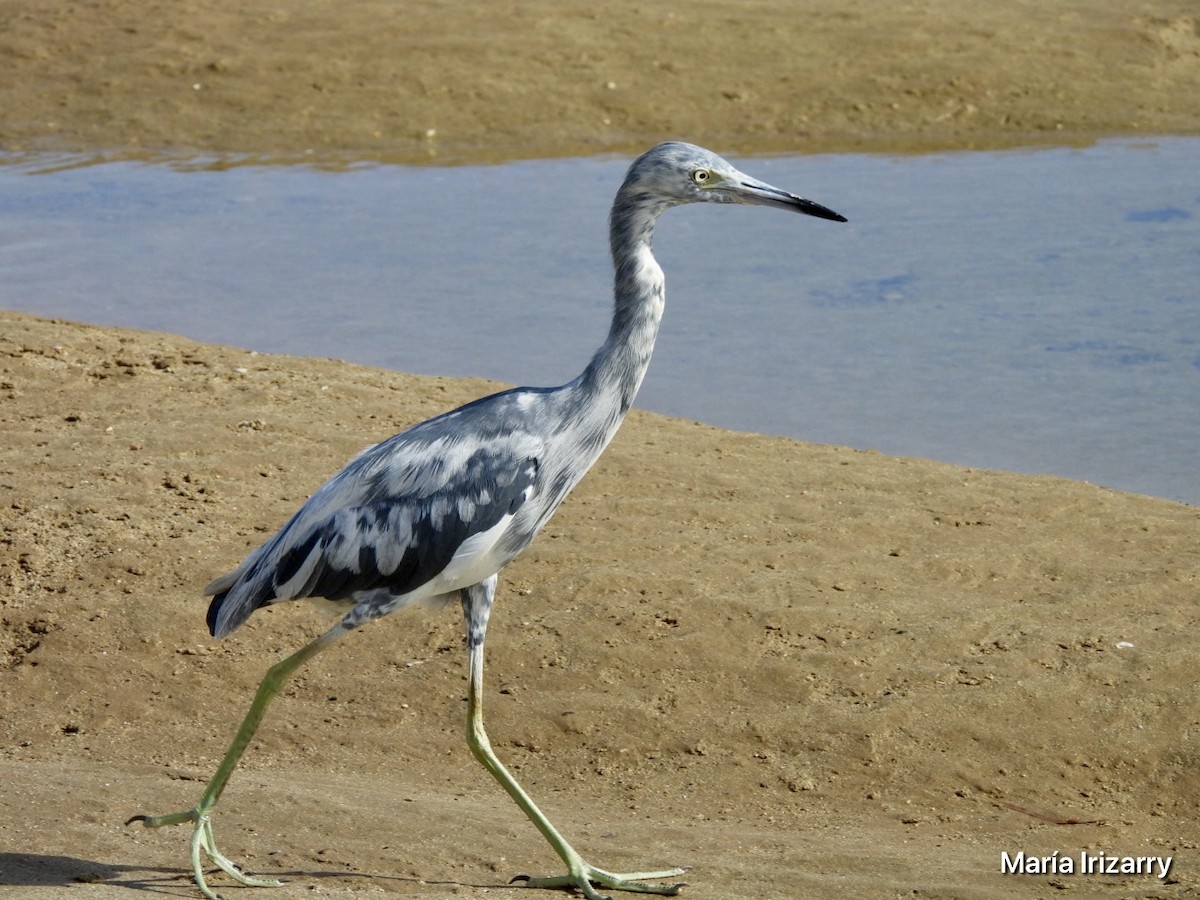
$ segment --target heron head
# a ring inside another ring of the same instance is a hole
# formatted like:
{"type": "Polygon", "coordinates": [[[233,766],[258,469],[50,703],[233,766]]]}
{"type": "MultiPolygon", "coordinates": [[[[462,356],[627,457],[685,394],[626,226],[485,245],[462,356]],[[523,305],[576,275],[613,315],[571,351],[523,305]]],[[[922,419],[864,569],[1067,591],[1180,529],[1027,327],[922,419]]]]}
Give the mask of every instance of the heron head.
{"type": "Polygon", "coordinates": [[[626,187],[636,193],[656,199],[668,205],[675,205],[696,202],[738,203],[772,206],[834,221],[845,222],[845,217],[821,205],[777,188],[744,174],[721,157],[701,147],[681,142],[666,142],[655,146],[633,162],[626,179],[626,187]]]}

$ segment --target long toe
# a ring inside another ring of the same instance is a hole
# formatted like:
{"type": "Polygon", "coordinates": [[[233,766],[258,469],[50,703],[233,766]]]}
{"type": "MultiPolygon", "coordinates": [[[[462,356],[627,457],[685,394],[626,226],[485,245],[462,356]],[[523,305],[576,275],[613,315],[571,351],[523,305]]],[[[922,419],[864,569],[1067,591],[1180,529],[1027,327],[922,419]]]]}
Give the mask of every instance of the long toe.
{"type": "Polygon", "coordinates": [[[686,873],[686,869],[680,868],[632,873],[613,873],[585,864],[581,872],[555,876],[540,877],[521,875],[514,877],[510,883],[522,883],[525,887],[555,889],[574,887],[581,891],[588,900],[612,900],[596,890],[596,885],[612,890],[671,896],[678,895],[687,882],[679,882],[660,884],[652,883],[653,880],[675,878],[686,873]]]}
{"type": "Polygon", "coordinates": [[[138,822],[149,828],[154,828],[191,822],[194,828],[189,842],[191,868],[194,880],[202,895],[209,900],[222,900],[208,885],[203,866],[205,856],[221,870],[240,884],[253,887],[275,887],[284,883],[277,880],[254,877],[246,873],[217,849],[210,816],[200,805],[182,812],[155,816],[140,814],[129,818],[125,824],[129,825],[138,822]]]}

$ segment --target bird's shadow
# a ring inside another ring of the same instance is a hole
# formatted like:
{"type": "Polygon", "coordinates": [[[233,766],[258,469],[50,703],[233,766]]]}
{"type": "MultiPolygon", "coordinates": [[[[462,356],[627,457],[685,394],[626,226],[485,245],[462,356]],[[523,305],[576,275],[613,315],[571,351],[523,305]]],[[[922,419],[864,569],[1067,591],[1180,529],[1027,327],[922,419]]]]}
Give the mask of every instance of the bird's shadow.
{"type": "Polygon", "coordinates": [[[127,884],[131,887],[148,887],[158,881],[166,881],[178,874],[178,869],[154,869],[143,866],[125,866],[75,858],[70,856],[27,853],[0,852],[0,884],[7,886],[38,887],[62,886],[74,884],[105,883],[127,884]]]}
{"type": "MultiPolygon", "coordinates": [[[[99,883],[136,890],[158,892],[172,891],[191,896],[196,891],[189,872],[177,867],[154,867],[113,864],[58,855],[0,852],[0,886],[17,887],[50,887],[77,884],[99,883]]],[[[273,872],[272,876],[288,881],[316,880],[326,878],[359,878],[374,881],[396,881],[455,887],[484,889],[500,886],[495,884],[469,884],[451,880],[441,881],[412,877],[381,875],[344,871],[307,871],[273,872]]]]}

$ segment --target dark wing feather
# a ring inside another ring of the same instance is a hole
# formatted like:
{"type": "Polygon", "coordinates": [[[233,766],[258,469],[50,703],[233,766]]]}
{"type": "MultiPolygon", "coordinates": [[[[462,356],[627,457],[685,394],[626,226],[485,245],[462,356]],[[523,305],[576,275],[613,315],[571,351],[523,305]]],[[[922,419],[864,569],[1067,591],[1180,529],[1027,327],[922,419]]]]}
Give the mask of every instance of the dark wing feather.
{"type": "Polygon", "coordinates": [[[447,417],[412,429],[364,452],[315,493],[278,533],[249,556],[239,568],[211,584],[206,592],[214,595],[206,617],[211,633],[221,638],[238,626],[257,608],[278,601],[312,596],[342,601],[361,592],[385,589],[395,597],[418,590],[445,570],[465,542],[511,516],[534,491],[541,441],[520,430],[488,435],[467,434],[447,417]],[[444,424],[435,436],[422,431],[440,421],[444,424]]]}

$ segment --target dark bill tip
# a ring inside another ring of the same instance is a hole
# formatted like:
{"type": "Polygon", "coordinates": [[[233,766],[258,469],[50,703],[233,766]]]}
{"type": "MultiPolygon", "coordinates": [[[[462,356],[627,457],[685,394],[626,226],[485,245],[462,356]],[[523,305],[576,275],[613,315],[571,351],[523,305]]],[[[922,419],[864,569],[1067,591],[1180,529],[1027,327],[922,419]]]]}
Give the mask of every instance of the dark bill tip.
{"type": "Polygon", "coordinates": [[[848,222],[847,218],[836,212],[824,206],[802,198],[796,198],[796,211],[820,218],[838,222],[848,222]]]}
{"type": "Polygon", "coordinates": [[[832,221],[847,222],[846,217],[824,206],[765,184],[748,181],[742,183],[740,192],[744,202],[777,207],[832,221]]]}

